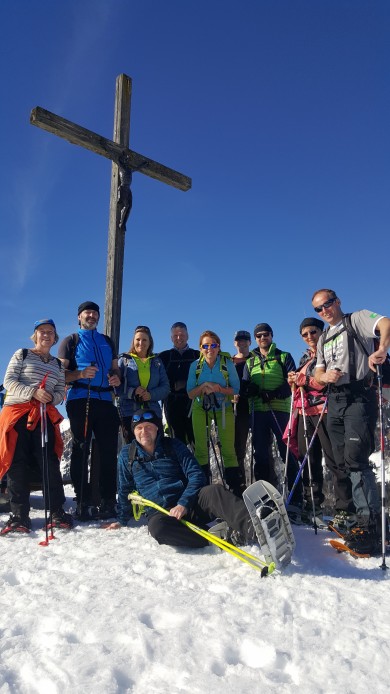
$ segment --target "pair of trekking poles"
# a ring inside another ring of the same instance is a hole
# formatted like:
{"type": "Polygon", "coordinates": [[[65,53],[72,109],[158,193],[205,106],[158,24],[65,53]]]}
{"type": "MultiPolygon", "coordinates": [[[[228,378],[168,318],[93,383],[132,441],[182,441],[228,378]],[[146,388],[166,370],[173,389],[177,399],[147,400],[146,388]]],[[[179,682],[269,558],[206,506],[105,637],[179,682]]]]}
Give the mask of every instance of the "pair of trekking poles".
{"type": "Polygon", "coordinates": [[[208,459],[208,469],[211,478],[211,466],[210,445],[212,450],[220,478],[225,489],[227,488],[224,472],[224,464],[222,452],[222,445],[220,440],[217,420],[215,396],[214,394],[210,395],[205,394],[203,397],[202,406],[205,413],[206,440],[208,459]],[[212,410],[212,419],[214,422],[214,430],[216,441],[214,444],[214,439],[210,431],[210,427],[209,414],[212,410]],[[218,458],[216,447],[218,448],[219,454],[218,458]]]}
{"type": "MultiPolygon", "coordinates": [[[[310,442],[308,432],[306,415],[303,397],[303,388],[300,387],[302,403],[302,410],[304,426],[304,436],[306,444],[306,454],[299,468],[297,476],[287,499],[286,498],[288,490],[288,481],[287,474],[289,457],[292,455],[290,449],[292,430],[293,406],[293,395],[291,399],[287,439],[282,492],[282,497],[285,501],[286,506],[291,503],[292,497],[303,471],[304,466],[308,461],[309,479],[309,484],[311,492],[311,497],[313,513],[313,527],[317,535],[317,525],[316,521],[312,471],[310,460],[310,450],[313,444],[323,417],[327,403],[327,397],[325,402],[318,422],[310,442]]],[[[253,434],[254,428],[254,404],[252,400],[251,415],[251,451],[250,460],[251,470],[251,482],[253,482],[254,456],[253,434]]],[[[271,407],[269,408],[281,437],[283,437],[283,433],[274,411],[271,407]]],[[[292,389],[294,393],[295,386],[292,389]]]]}
{"type": "MultiPolygon", "coordinates": [[[[48,437],[47,412],[46,403],[40,402],[40,409],[41,431],[42,472],[44,505],[45,531],[45,539],[38,543],[42,546],[47,546],[50,540],[56,539],[55,538],[53,531],[52,515],[50,497],[50,476],[48,454],[48,437]],[[49,523],[50,525],[50,536],[49,533],[49,523]]],[[[44,389],[48,375],[48,372],[44,377],[39,387],[44,389]]]]}

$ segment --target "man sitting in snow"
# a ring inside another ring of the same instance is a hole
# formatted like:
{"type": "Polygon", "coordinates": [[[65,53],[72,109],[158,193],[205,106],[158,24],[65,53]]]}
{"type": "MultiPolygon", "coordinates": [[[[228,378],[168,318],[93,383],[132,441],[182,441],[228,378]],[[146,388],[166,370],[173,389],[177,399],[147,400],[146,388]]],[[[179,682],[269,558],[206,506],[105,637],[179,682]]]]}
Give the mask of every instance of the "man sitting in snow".
{"type": "Polygon", "coordinates": [[[136,490],[145,498],[168,510],[170,515],[147,508],[149,533],[160,543],[180,547],[202,548],[208,545],[208,541],[177,521],[184,517],[188,520],[204,527],[209,522],[217,517],[221,518],[239,535],[242,545],[254,542],[256,538],[250,518],[244,502],[220,485],[207,485],[202,469],[193,455],[181,441],[164,437],[158,433],[158,420],[151,411],[140,410],[133,414],[132,425],[135,441],[125,446],[120,453],[118,461],[118,521],[104,526],[108,529],[115,529],[126,525],[132,516],[132,507],[127,495],[136,490]]]}

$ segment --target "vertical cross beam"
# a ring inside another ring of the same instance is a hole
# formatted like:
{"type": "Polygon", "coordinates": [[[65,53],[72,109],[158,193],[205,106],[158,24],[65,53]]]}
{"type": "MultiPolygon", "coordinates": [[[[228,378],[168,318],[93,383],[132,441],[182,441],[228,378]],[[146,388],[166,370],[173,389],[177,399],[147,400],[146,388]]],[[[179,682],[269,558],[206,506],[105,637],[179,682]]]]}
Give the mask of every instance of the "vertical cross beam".
{"type": "MultiPolygon", "coordinates": [[[[120,327],[122,296],[124,254],[126,225],[121,225],[121,209],[118,203],[120,184],[120,166],[113,161],[112,166],[109,223],[108,246],[104,319],[104,332],[111,336],[117,350],[119,349],[120,327]]],[[[130,120],[132,81],[127,75],[121,74],[116,78],[116,88],[113,141],[121,145],[124,151],[129,149],[130,133],[130,120]]]]}

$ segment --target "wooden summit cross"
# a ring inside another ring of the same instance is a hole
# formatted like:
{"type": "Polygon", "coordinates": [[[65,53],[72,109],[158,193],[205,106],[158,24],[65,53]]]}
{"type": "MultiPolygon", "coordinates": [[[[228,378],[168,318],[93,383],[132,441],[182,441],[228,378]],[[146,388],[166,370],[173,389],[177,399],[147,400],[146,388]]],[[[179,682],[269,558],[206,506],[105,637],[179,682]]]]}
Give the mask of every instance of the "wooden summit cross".
{"type": "Polygon", "coordinates": [[[122,73],[116,79],[116,90],[113,140],[107,139],[95,133],[39,107],[32,109],[30,123],[67,140],[70,143],[78,145],[107,158],[112,161],[108,248],[104,321],[104,332],[112,337],[117,350],[119,346],[122,294],[124,253],[126,223],[132,207],[131,181],[133,172],[137,171],[184,191],[191,189],[190,178],[129,149],[132,79],[122,73]]]}

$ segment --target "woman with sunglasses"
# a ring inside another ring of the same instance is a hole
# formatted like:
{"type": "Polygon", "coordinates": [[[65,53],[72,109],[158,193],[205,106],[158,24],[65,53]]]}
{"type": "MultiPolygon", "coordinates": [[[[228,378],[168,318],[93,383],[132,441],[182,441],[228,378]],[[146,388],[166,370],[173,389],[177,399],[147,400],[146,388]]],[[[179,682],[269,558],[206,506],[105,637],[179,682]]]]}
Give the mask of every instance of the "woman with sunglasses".
{"type": "MultiPolygon", "coordinates": [[[[305,414],[308,438],[310,442],[321,415],[326,397],[324,390],[324,385],[317,382],[314,377],[317,359],[317,344],[323,331],[324,325],[323,321],[317,318],[311,317],[303,320],[300,326],[300,333],[307,347],[296,372],[292,371],[288,373],[288,381],[294,392],[294,408],[297,415],[295,425],[299,457],[302,461],[306,453],[306,445],[302,404],[302,395],[305,414]]],[[[342,484],[345,488],[349,486],[349,493],[351,497],[350,483],[348,477],[337,470],[333,455],[331,443],[327,430],[326,413],[322,416],[316,437],[310,450],[310,459],[316,515],[321,515],[320,505],[324,502],[322,456],[324,455],[326,464],[335,476],[335,487],[342,484]]],[[[305,506],[303,515],[312,516],[312,504],[309,475],[309,467],[306,462],[303,472],[304,498],[305,506]]]]}
{"type": "Polygon", "coordinates": [[[130,346],[129,353],[122,354],[119,360],[122,381],[119,391],[119,411],[125,439],[127,443],[133,440],[134,436],[131,430],[131,422],[133,413],[141,408],[152,411],[159,419],[161,432],[163,431],[162,418],[162,412],[159,402],[164,400],[170,391],[169,381],[163,364],[160,358],[153,354],[154,343],[150,330],[147,326],[137,326],[130,346]]]}
{"type": "Polygon", "coordinates": [[[208,480],[210,480],[210,464],[209,451],[211,422],[213,419],[217,430],[217,445],[224,468],[224,474],[228,485],[238,497],[242,494],[244,483],[235,453],[234,440],[234,417],[232,405],[232,396],[238,394],[240,386],[238,374],[230,356],[220,352],[220,339],[215,332],[208,330],[201,334],[199,343],[200,351],[200,358],[191,364],[187,384],[188,397],[193,400],[192,411],[192,421],[195,440],[195,456],[202,467],[208,480]]]}

